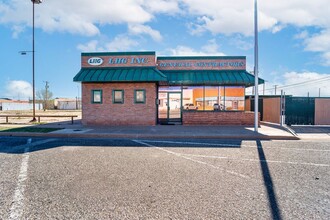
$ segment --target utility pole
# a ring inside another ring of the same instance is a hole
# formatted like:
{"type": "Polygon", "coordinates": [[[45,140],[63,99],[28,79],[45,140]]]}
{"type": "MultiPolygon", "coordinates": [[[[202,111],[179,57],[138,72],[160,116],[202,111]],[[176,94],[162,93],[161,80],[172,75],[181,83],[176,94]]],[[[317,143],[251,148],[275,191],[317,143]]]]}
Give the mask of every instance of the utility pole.
{"type": "Polygon", "coordinates": [[[277,86],[279,85],[274,85],[275,89],[275,94],[276,96],[277,86]]]}
{"type": "Polygon", "coordinates": [[[264,81],[263,88],[263,95],[265,95],[265,83],[264,81]]]}
{"type": "Polygon", "coordinates": [[[45,81],[45,103],[43,104],[45,104],[44,108],[44,112],[47,108],[47,106],[48,102],[47,104],[48,100],[48,94],[49,84],[48,86],[49,82],[47,81],[45,81]]]}

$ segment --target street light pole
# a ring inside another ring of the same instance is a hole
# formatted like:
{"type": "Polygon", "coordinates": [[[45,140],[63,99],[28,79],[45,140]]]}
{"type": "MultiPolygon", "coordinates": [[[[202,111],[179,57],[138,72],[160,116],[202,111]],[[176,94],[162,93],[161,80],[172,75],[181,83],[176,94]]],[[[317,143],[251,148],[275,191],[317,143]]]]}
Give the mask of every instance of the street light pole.
{"type": "Polygon", "coordinates": [[[35,36],[34,20],[35,14],[34,16],[35,8],[35,4],[39,4],[42,3],[42,0],[31,0],[33,7],[32,30],[32,78],[33,96],[33,120],[32,118],[31,122],[35,122],[36,121],[35,112],[35,45],[34,34],[35,36]]]}
{"type": "Polygon", "coordinates": [[[255,127],[254,131],[257,132],[258,132],[259,117],[258,111],[259,113],[258,106],[259,97],[258,90],[258,86],[259,82],[258,77],[258,15],[257,0],[254,0],[254,22],[255,36],[254,55],[254,60],[255,64],[254,68],[255,86],[255,92],[254,109],[255,127]]]}

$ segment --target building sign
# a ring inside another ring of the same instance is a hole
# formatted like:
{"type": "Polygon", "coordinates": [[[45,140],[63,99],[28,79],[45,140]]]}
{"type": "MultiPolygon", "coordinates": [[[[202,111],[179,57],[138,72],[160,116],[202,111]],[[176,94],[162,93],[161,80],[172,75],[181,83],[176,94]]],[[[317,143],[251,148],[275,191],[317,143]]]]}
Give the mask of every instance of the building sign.
{"type": "Polygon", "coordinates": [[[176,57],[175,59],[171,59],[161,58],[157,60],[157,68],[160,70],[245,70],[246,68],[246,61],[245,57],[234,58],[228,57],[224,58],[218,57],[220,58],[211,58],[207,59],[207,58],[203,59],[199,58],[197,59],[193,57],[190,58],[184,57],[181,60],[180,57],[176,57]]]}
{"type": "MultiPolygon", "coordinates": [[[[124,55],[118,54],[120,55],[115,55],[93,56],[86,56],[82,55],[82,68],[95,67],[101,68],[104,67],[149,67],[153,66],[154,67],[156,66],[155,55],[142,55],[144,54],[138,55],[124,55]]],[[[98,55],[100,54],[95,53],[98,55]]]]}
{"type": "Polygon", "coordinates": [[[88,59],[87,62],[89,65],[93,66],[97,66],[102,65],[103,61],[103,59],[98,57],[92,57],[88,59]]]}

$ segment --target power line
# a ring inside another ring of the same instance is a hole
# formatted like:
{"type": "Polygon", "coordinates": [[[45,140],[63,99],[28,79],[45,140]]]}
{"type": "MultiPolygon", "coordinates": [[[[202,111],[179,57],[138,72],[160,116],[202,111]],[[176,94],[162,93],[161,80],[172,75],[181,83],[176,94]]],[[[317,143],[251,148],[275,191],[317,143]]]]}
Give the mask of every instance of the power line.
{"type": "MultiPolygon", "coordinates": [[[[276,85],[277,89],[281,89],[291,87],[295,87],[300,86],[305,84],[309,84],[318,83],[325,82],[329,80],[330,80],[330,76],[326,76],[328,77],[325,77],[313,80],[306,81],[298,83],[292,84],[287,85],[279,86],[276,85]]],[[[267,91],[271,91],[274,89],[272,88],[268,89],[265,90],[267,91]]]]}

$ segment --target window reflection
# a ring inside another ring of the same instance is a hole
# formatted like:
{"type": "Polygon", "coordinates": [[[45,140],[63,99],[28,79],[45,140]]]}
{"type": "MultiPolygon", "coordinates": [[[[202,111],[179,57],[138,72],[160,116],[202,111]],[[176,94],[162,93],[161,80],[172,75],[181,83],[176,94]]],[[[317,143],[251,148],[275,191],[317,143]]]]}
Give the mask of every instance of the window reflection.
{"type": "Polygon", "coordinates": [[[211,87],[212,86],[206,86],[205,89],[205,100],[204,98],[205,109],[203,109],[207,111],[214,110],[220,110],[219,107],[220,107],[219,105],[221,98],[220,88],[219,86],[215,86],[211,87]]]}
{"type": "Polygon", "coordinates": [[[244,111],[245,101],[245,88],[240,86],[226,86],[225,89],[225,109],[228,110],[240,111],[244,111]]]}
{"type": "Polygon", "coordinates": [[[180,87],[159,87],[159,110],[164,111],[167,105],[167,100],[166,93],[176,91],[182,91],[182,105],[183,110],[213,111],[244,111],[245,103],[245,86],[182,86],[182,90],[180,87]]]}
{"type": "Polygon", "coordinates": [[[184,86],[182,90],[183,92],[183,102],[182,102],[184,111],[185,110],[203,110],[204,108],[204,87],[202,86],[189,86],[191,87],[184,86]]]}

